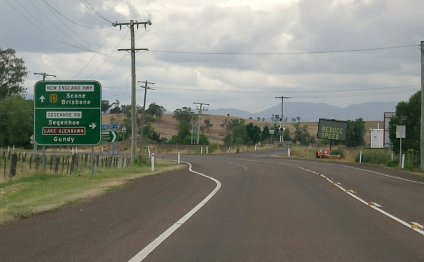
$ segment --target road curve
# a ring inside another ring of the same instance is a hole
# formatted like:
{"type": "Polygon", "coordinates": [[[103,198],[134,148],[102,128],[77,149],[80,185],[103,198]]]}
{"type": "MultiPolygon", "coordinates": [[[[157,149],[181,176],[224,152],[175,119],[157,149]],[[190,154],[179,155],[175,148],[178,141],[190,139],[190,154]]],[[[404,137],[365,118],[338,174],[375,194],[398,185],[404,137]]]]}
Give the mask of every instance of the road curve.
{"type": "MultiPolygon", "coordinates": [[[[329,183],[321,177],[302,169],[300,164],[307,164],[331,173],[333,169],[336,173],[344,167],[336,167],[324,163],[296,162],[290,160],[251,156],[237,155],[235,156],[189,157],[188,161],[197,169],[220,180],[223,186],[210,203],[151,254],[145,261],[418,261],[424,259],[424,237],[392,220],[348,196],[334,185],[329,183]]],[[[390,193],[387,188],[383,192],[392,194],[394,203],[400,197],[395,190],[390,193]]],[[[397,183],[401,181],[395,180],[387,183],[397,183]]],[[[418,215],[421,222],[424,216],[418,215]]],[[[424,187],[420,187],[422,196],[424,187]]],[[[376,182],[369,182],[377,187],[376,182]]],[[[348,172],[358,172],[352,169],[348,172]]]]}
{"type": "MultiPolygon", "coordinates": [[[[424,184],[409,182],[391,176],[405,177],[396,173],[390,174],[384,170],[369,171],[326,162],[314,162],[275,158],[269,154],[239,154],[215,156],[183,156],[183,160],[193,163],[193,169],[219,180],[222,186],[213,197],[145,257],[144,261],[424,261],[424,236],[375,210],[347,194],[340,187],[348,189],[360,198],[380,205],[382,209],[408,223],[424,224],[424,208],[421,202],[424,192],[424,184]]],[[[184,170],[176,172],[138,180],[121,190],[90,201],[0,227],[0,259],[4,261],[128,261],[188,213],[216,188],[215,182],[184,170]]]]}

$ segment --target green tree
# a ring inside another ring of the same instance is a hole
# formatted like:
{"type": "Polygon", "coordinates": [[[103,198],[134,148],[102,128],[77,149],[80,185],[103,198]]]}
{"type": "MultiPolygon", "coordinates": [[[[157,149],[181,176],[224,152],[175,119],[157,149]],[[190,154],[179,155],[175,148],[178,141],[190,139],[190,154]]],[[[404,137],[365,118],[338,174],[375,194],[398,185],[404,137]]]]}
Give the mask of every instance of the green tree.
{"type": "Polygon", "coordinates": [[[346,139],[345,144],[346,146],[350,147],[354,147],[363,146],[365,143],[364,139],[365,131],[365,123],[362,118],[360,118],[353,121],[351,120],[347,121],[346,139]]]}
{"type": "Polygon", "coordinates": [[[286,127],[283,133],[283,137],[284,141],[291,141],[291,137],[290,130],[287,128],[286,127]]]}
{"type": "Polygon", "coordinates": [[[261,141],[265,141],[269,140],[270,136],[270,130],[268,126],[265,126],[263,129],[263,130],[261,134],[261,141]]]}
{"type": "Polygon", "coordinates": [[[175,144],[190,144],[191,142],[191,137],[190,126],[189,122],[185,121],[180,121],[179,124],[178,129],[178,133],[171,138],[170,143],[175,144]]]}
{"type": "Polygon", "coordinates": [[[298,123],[294,123],[293,125],[295,129],[294,136],[294,142],[296,143],[298,142],[303,145],[309,145],[314,142],[314,137],[309,134],[308,130],[308,126],[306,125],[301,126],[299,121],[298,123]]]}
{"type": "MultiPolygon", "coordinates": [[[[171,138],[170,143],[183,144],[190,144],[191,142],[191,133],[190,128],[192,124],[196,117],[189,107],[184,107],[181,109],[176,109],[173,116],[179,123],[178,129],[178,133],[171,138]]],[[[203,136],[199,136],[199,144],[202,144],[201,137],[203,136]]]]}
{"type": "Polygon", "coordinates": [[[16,52],[12,49],[0,49],[0,99],[4,98],[9,96],[20,95],[24,94],[26,90],[24,87],[24,80],[27,75],[26,67],[24,65],[24,60],[15,56],[16,52]]]}
{"type": "Polygon", "coordinates": [[[260,128],[252,123],[250,123],[245,126],[246,130],[247,140],[244,142],[249,145],[253,145],[259,142],[261,137],[261,132],[260,128]]]}
{"type": "Polygon", "coordinates": [[[144,136],[149,139],[157,142],[161,142],[160,134],[155,131],[153,127],[149,124],[148,124],[144,126],[142,131],[144,136]]]}
{"type": "Polygon", "coordinates": [[[110,103],[109,113],[112,114],[116,114],[121,113],[120,110],[120,101],[118,100],[114,101],[116,102],[110,103]]]}
{"type": "Polygon", "coordinates": [[[187,107],[184,107],[180,109],[176,109],[173,116],[177,121],[182,122],[182,121],[185,122],[191,123],[195,117],[194,112],[191,111],[191,108],[187,107]]]}
{"type": "Polygon", "coordinates": [[[30,146],[30,137],[33,133],[33,100],[25,100],[18,96],[14,96],[3,99],[0,105],[0,145],[3,146],[9,145],[22,146],[30,146]]]}
{"type": "Polygon", "coordinates": [[[225,138],[223,142],[227,145],[241,145],[245,144],[248,138],[247,132],[245,126],[245,121],[241,119],[232,119],[227,122],[229,132],[225,138]]]}
{"type": "Polygon", "coordinates": [[[107,100],[102,100],[101,103],[101,110],[104,115],[107,111],[108,111],[111,106],[110,102],[107,100]]]}
{"type": "Polygon", "coordinates": [[[396,107],[396,114],[390,122],[389,131],[389,135],[391,140],[393,144],[393,150],[397,153],[399,153],[399,139],[396,138],[396,125],[406,125],[406,135],[405,139],[402,139],[402,150],[406,152],[408,150],[412,150],[418,153],[420,152],[420,130],[421,108],[421,91],[418,91],[410,97],[409,102],[400,102],[396,107]]]}
{"type": "Polygon", "coordinates": [[[206,119],[205,118],[204,123],[201,128],[204,131],[208,133],[209,133],[209,137],[211,137],[211,129],[213,126],[213,125],[210,120],[211,119],[206,119]]]}
{"type": "Polygon", "coordinates": [[[164,112],[166,112],[166,109],[162,106],[158,105],[155,103],[151,103],[146,111],[146,115],[147,114],[152,117],[152,118],[156,120],[161,118],[164,112]]]}

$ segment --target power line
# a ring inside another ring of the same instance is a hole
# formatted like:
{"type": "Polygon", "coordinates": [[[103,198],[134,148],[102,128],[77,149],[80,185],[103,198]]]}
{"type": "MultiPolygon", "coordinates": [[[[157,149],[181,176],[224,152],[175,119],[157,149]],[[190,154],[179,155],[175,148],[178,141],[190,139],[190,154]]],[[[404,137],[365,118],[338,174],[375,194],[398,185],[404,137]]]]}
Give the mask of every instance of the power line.
{"type": "Polygon", "coordinates": [[[73,47],[77,49],[91,52],[95,52],[94,50],[84,47],[78,45],[73,43],[67,42],[57,37],[55,32],[54,32],[50,29],[44,26],[43,22],[35,16],[23,5],[18,1],[16,1],[19,5],[27,14],[23,12],[20,11],[22,10],[13,5],[10,1],[6,0],[6,3],[28,22],[30,24],[36,28],[45,36],[51,39],[52,39],[58,43],[73,47]]]}
{"type": "Polygon", "coordinates": [[[32,25],[45,35],[52,39],[53,39],[58,42],[61,42],[61,40],[55,37],[54,34],[50,35],[51,31],[45,28],[40,20],[32,15],[29,11],[18,2],[17,2],[22,8],[24,10],[29,14],[29,16],[37,22],[41,24],[41,26],[33,21],[31,21],[31,19],[18,8],[11,3],[10,1],[6,0],[6,3],[15,10],[15,11],[32,25]]]}
{"type": "Polygon", "coordinates": [[[86,0],[80,0],[86,7],[96,15],[105,21],[112,24],[114,23],[109,19],[108,19],[101,14],[86,0]]]}
{"type": "MultiPolygon", "coordinates": [[[[88,78],[91,78],[101,71],[105,71],[104,68],[110,64],[108,64],[105,62],[103,62],[100,66],[94,69],[94,70],[91,74],[87,74],[88,78]]],[[[106,70],[107,73],[102,74],[102,78],[106,77],[107,75],[119,65],[123,62],[122,61],[127,57],[125,56],[121,58],[120,58],[118,62],[114,62],[110,68],[106,70]]],[[[112,57],[117,50],[118,47],[127,36],[128,36],[129,32],[130,31],[126,31],[126,32],[120,40],[114,47],[112,52],[108,53],[106,53],[107,56],[112,57]]]]}
{"type": "MultiPolygon", "coordinates": [[[[64,36],[61,35],[63,39],[70,39],[73,37],[69,35],[68,35],[66,30],[62,30],[62,29],[58,27],[56,22],[51,20],[48,15],[45,15],[42,10],[40,10],[36,4],[31,0],[29,0],[29,2],[33,7],[33,9],[37,10],[39,14],[41,14],[40,18],[41,17],[42,17],[47,20],[46,21],[48,25],[52,25],[57,31],[64,35],[64,36]]],[[[50,30],[48,31],[50,31],[54,34],[56,33],[50,30]]],[[[47,28],[46,26],[42,26],[45,28],[47,28]]],[[[42,22],[40,21],[39,21],[40,23],[42,22]]],[[[44,25],[44,23],[42,24],[44,25]]],[[[18,3],[19,5],[19,2],[18,3]]]]}
{"type": "Polygon", "coordinates": [[[102,29],[100,28],[88,26],[83,25],[67,17],[60,12],[45,0],[42,0],[44,3],[46,5],[52,10],[59,15],[68,21],[78,26],[89,29],[102,29]]]}
{"type": "MultiPolygon", "coordinates": [[[[384,90],[393,89],[410,88],[419,87],[416,85],[406,85],[402,86],[378,87],[360,88],[348,90],[338,89],[322,89],[310,90],[312,89],[306,90],[307,89],[301,90],[297,90],[285,89],[284,91],[291,94],[296,93],[302,93],[321,92],[319,93],[328,92],[333,92],[331,93],[338,92],[336,93],[343,92],[349,93],[352,92],[361,92],[370,90],[384,90]]],[[[221,91],[219,92],[238,93],[263,93],[265,89],[258,90],[254,89],[240,90],[224,90],[215,88],[213,89],[204,89],[186,88],[168,87],[164,86],[160,89],[164,89],[180,91],[187,91],[210,92],[214,92],[221,91]]],[[[280,92],[281,90],[266,90],[269,92],[280,92]]],[[[405,92],[405,90],[403,89],[397,92],[405,92]]]]}
{"type": "MultiPolygon", "coordinates": [[[[38,6],[32,2],[32,0],[27,1],[33,6],[33,9],[37,10],[39,14],[39,15],[35,17],[41,17],[45,19],[47,23],[47,25],[50,25],[54,27],[60,35],[64,41],[61,41],[61,43],[65,43],[67,44],[71,42],[66,42],[66,40],[71,40],[74,42],[73,45],[79,46],[77,41],[73,38],[76,36],[85,46],[89,46],[90,44],[86,39],[82,37],[75,31],[60,19],[62,18],[60,16],[58,20],[51,21],[53,20],[47,15],[45,15],[43,11],[38,8],[38,6]],[[69,34],[67,30],[64,30],[57,25],[59,20],[65,27],[66,27],[71,31],[69,34]]],[[[58,14],[49,10],[51,12],[56,16],[58,16],[58,14]]],[[[54,34],[57,34],[53,31],[50,31],[54,34]]],[[[83,48],[81,49],[85,49],[87,48],[83,48]]],[[[40,23],[42,23],[41,20],[40,23]]]]}
{"type": "MultiPolygon", "coordinates": [[[[296,96],[296,99],[308,99],[315,98],[313,99],[322,98],[334,98],[353,97],[360,97],[367,96],[367,97],[375,95],[377,96],[381,96],[383,94],[379,93],[369,93],[367,94],[358,94],[340,95],[334,95],[316,96],[296,96]]],[[[384,95],[389,95],[394,94],[405,93],[404,89],[399,91],[391,92],[385,92],[384,95]]],[[[418,89],[417,91],[419,91],[418,89]]]]}
{"type": "Polygon", "coordinates": [[[399,49],[412,47],[416,47],[419,45],[413,44],[409,45],[403,45],[380,47],[370,48],[350,49],[334,50],[312,51],[288,52],[222,52],[188,51],[161,50],[149,49],[150,52],[157,53],[182,54],[181,55],[187,54],[192,55],[230,55],[253,56],[277,55],[298,55],[321,54],[344,53],[364,52],[371,51],[377,51],[395,49],[399,49]]]}
{"type": "Polygon", "coordinates": [[[71,79],[73,79],[79,75],[83,70],[87,68],[88,64],[91,63],[94,58],[97,54],[100,54],[100,51],[103,47],[113,31],[113,29],[110,30],[110,31],[99,48],[95,51],[88,60],[81,68],[71,79]]]}

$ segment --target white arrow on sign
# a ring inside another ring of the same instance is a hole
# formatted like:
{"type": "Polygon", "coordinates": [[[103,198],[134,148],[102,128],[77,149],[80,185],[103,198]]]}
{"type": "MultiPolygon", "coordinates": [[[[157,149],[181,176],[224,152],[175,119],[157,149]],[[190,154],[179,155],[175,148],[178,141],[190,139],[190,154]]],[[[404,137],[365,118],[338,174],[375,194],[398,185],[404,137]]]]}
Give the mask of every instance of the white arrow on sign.
{"type": "Polygon", "coordinates": [[[43,96],[42,96],[38,99],[42,102],[40,103],[44,103],[44,102],[46,98],[43,96]]]}
{"type": "Polygon", "coordinates": [[[115,131],[111,131],[110,133],[112,134],[112,138],[111,141],[112,143],[116,142],[117,138],[117,135],[115,131]]]}
{"type": "Polygon", "coordinates": [[[90,124],[89,127],[93,129],[97,128],[96,127],[96,124],[94,122],[90,124]]]}

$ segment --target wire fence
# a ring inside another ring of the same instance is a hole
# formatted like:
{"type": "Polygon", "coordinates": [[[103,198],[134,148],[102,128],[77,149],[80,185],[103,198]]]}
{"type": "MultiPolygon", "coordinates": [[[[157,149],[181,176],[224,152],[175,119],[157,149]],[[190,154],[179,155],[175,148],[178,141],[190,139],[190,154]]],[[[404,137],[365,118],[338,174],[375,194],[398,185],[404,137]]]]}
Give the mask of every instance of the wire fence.
{"type": "Polygon", "coordinates": [[[14,151],[9,151],[5,150],[0,152],[0,164],[1,172],[0,178],[3,180],[7,180],[16,176],[27,175],[35,173],[59,175],[70,175],[83,172],[94,172],[99,169],[124,168],[128,166],[130,162],[130,158],[125,155],[111,155],[100,153],[57,153],[14,151]]]}

